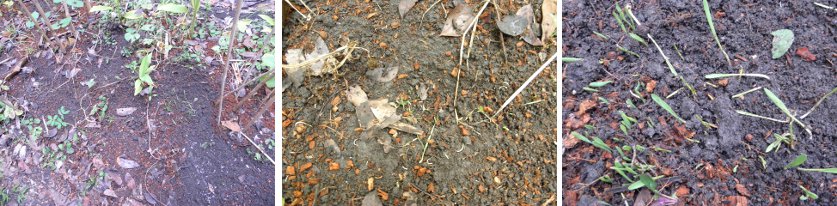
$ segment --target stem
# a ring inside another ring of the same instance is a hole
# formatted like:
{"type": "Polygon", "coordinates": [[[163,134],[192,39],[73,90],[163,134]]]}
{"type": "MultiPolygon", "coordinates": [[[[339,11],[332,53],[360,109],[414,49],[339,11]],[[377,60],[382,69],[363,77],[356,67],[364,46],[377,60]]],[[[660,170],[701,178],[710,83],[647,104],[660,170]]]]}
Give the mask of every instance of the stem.
{"type": "MultiPolygon", "coordinates": [[[[227,58],[226,62],[224,66],[224,71],[222,79],[222,83],[221,92],[222,94],[225,90],[225,86],[231,59],[233,55],[233,51],[235,46],[237,34],[237,23],[239,20],[242,3],[243,0],[236,0],[236,6],[234,12],[234,18],[232,24],[230,36],[230,40],[227,53],[227,58]]],[[[223,100],[224,96],[223,95],[216,101],[220,101],[218,111],[217,122],[220,126],[221,120],[222,115],[223,117],[223,105],[224,101],[223,100]]]]}
{"type": "Polygon", "coordinates": [[[800,117],[800,119],[803,119],[816,109],[824,100],[835,93],[837,93],[837,87],[836,87],[833,89],[821,98],[816,103],[810,110],[800,117]]]}
{"type": "Polygon", "coordinates": [[[551,63],[555,60],[557,59],[558,53],[556,53],[548,60],[532,75],[522,84],[504,103],[495,113],[492,117],[492,118],[497,116],[505,107],[509,105],[516,96],[531,83],[532,80],[536,77],[551,63]]]}

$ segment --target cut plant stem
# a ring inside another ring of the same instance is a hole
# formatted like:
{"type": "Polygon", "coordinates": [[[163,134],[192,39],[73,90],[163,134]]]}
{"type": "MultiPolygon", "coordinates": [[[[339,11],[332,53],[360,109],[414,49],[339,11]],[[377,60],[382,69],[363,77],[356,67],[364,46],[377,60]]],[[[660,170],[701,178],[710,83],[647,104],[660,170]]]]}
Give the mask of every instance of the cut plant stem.
{"type": "Polygon", "coordinates": [[[833,89],[822,97],[823,98],[820,98],[810,110],[800,117],[800,119],[804,119],[806,117],[812,112],[827,98],[835,93],[837,93],[837,87],[836,87],[833,89]]]}
{"type": "Polygon", "coordinates": [[[531,82],[536,77],[551,63],[555,60],[557,59],[558,54],[557,52],[551,57],[532,75],[507,99],[504,103],[495,113],[492,117],[493,118],[497,116],[506,106],[511,103],[514,98],[528,86],[531,82]]]}
{"type": "Polygon", "coordinates": [[[666,99],[669,99],[679,93],[682,89],[682,88],[683,87],[679,88],[670,94],[666,96],[666,99]]]}
{"type": "Polygon", "coordinates": [[[781,120],[763,116],[759,115],[758,115],[741,110],[736,110],[735,109],[736,113],[747,116],[763,119],[776,122],[783,123],[788,123],[789,120],[781,120]]]}
{"type": "Polygon", "coordinates": [[[686,123],[686,121],[679,116],[671,107],[669,104],[668,104],[661,98],[655,94],[651,94],[652,100],[662,107],[665,110],[673,116],[679,121],[683,123],[686,123]]]}
{"type": "MultiPolygon", "coordinates": [[[[469,25],[465,30],[461,38],[459,65],[462,65],[463,57],[463,55],[465,51],[464,49],[465,39],[467,35],[469,30],[476,30],[471,27],[475,27],[478,19],[479,19],[479,16],[483,13],[485,9],[491,1],[489,0],[485,0],[482,7],[479,11],[479,12],[475,14],[473,19],[469,25]]],[[[471,35],[473,36],[474,34],[472,31],[471,35]]],[[[473,45],[469,44],[469,48],[473,45]]]]}
{"type": "Polygon", "coordinates": [[[739,77],[743,76],[748,77],[757,77],[766,79],[770,80],[771,79],[767,76],[762,74],[744,74],[741,73],[737,74],[709,74],[704,77],[707,79],[725,78],[732,77],[739,77]]]}
{"type": "Polygon", "coordinates": [[[633,19],[635,23],[639,26],[641,26],[641,24],[638,20],[634,15],[632,12],[632,8],[630,4],[627,4],[625,8],[626,11],[631,18],[632,19],[633,19]]]}
{"type": "Polygon", "coordinates": [[[762,89],[762,87],[760,86],[755,88],[754,88],[738,94],[732,96],[732,98],[742,98],[743,100],[743,96],[749,93],[762,89]]]}
{"type": "Polygon", "coordinates": [[[801,171],[814,172],[821,172],[828,173],[837,174],[837,168],[796,168],[801,171]]]}
{"type": "Polygon", "coordinates": [[[826,9],[830,9],[835,11],[836,12],[837,12],[837,8],[836,8],[829,6],[816,2],[813,3],[818,6],[826,9]]]}
{"type": "Polygon", "coordinates": [[[728,55],[725,51],[717,35],[715,30],[714,25],[709,6],[707,0],[703,0],[702,2],[703,4],[703,8],[706,18],[708,22],[711,33],[713,36],[718,46],[722,52],[725,58],[728,63],[728,65],[732,65],[730,59],[728,55]]]}
{"type": "Polygon", "coordinates": [[[665,62],[669,68],[671,73],[675,76],[678,76],[678,74],[671,63],[670,63],[669,59],[664,53],[656,42],[651,34],[647,34],[647,35],[652,42],[663,57],[665,61],[665,62]]]}

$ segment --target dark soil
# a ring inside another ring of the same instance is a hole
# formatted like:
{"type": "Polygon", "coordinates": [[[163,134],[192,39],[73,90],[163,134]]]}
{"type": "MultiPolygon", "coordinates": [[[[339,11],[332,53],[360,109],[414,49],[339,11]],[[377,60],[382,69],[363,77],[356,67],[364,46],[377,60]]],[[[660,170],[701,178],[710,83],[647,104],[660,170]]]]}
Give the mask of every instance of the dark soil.
{"type": "MultiPolygon", "coordinates": [[[[332,204],[339,205],[359,205],[367,194],[375,192],[385,205],[450,205],[525,204],[532,205],[555,201],[557,187],[553,179],[556,175],[556,105],[555,96],[557,75],[553,68],[546,69],[493,123],[478,111],[479,106],[488,107],[494,112],[545,60],[538,54],[548,57],[557,50],[553,42],[543,48],[531,46],[516,37],[503,36],[508,56],[504,56],[492,6],[486,9],[480,19],[469,63],[458,66],[460,37],[439,37],[444,19],[443,5],[449,12],[453,7],[453,1],[443,1],[427,13],[422,24],[421,15],[434,1],[421,1],[402,18],[398,14],[398,1],[376,1],[364,3],[354,1],[308,2],[315,14],[309,22],[291,10],[291,17],[282,34],[283,50],[313,47],[314,40],[321,34],[332,51],[351,39],[370,52],[356,49],[354,57],[339,69],[339,75],[309,76],[300,88],[288,87],[283,93],[283,200],[290,205],[332,204]],[[421,136],[398,131],[393,136],[388,129],[370,131],[371,138],[363,138],[354,107],[346,98],[345,90],[358,84],[373,99],[386,98],[391,102],[408,101],[397,109],[404,122],[421,128],[426,134],[421,136]],[[367,77],[366,72],[375,68],[399,66],[399,77],[390,82],[380,83],[367,77]],[[430,87],[426,100],[420,100],[418,88],[422,83],[430,87]],[[451,74],[454,69],[461,70],[459,94],[455,99],[457,77],[451,74]],[[392,141],[393,149],[386,154],[380,141],[392,141]],[[327,149],[327,141],[334,141],[339,150],[327,149]],[[370,177],[374,181],[371,192],[367,186],[370,177]],[[425,152],[423,144],[432,138],[425,152]],[[340,168],[328,169],[333,162],[340,168]],[[434,128],[434,118],[439,119],[434,128]]],[[[506,14],[512,13],[526,3],[498,2],[506,14]]],[[[540,20],[540,0],[533,5],[536,19],[540,20]]],[[[482,4],[472,0],[470,5],[476,12],[482,4]]]]}
{"type": "MultiPolygon", "coordinates": [[[[815,112],[801,121],[814,130],[811,138],[797,127],[797,141],[793,149],[784,144],[778,152],[764,153],[765,149],[774,139],[773,134],[788,132],[786,124],[739,115],[733,110],[742,110],[768,117],[784,119],[780,110],[770,102],[762,90],[747,94],[741,99],[730,97],[759,86],[772,90],[797,115],[805,114],[823,94],[837,86],[837,67],[833,64],[837,58],[837,13],[817,6],[808,1],[710,1],[715,27],[723,45],[733,62],[731,66],[727,63],[711,35],[700,1],[642,1],[633,5],[633,12],[642,24],[636,31],[650,44],[645,46],[631,39],[621,31],[611,13],[614,9],[613,2],[587,1],[565,1],[563,36],[565,56],[582,57],[584,62],[566,64],[563,95],[564,139],[566,149],[563,167],[564,205],[595,205],[599,200],[614,205],[633,204],[640,191],[614,190],[630,183],[610,169],[618,154],[608,154],[569,135],[573,131],[600,137],[612,147],[627,145],[641,145],[649,149],[635,158],[656,166],[652,173],[666,177],[657,181],[659,192],[668,195],[678,192],[679,205],[722,205],[726,204],[775,205],[834,205],[837,179],[833,174],[800,171],[782,168],[800,154],[808,154],[808,161],[801,166],[807,168],[832,168],[837,166],[834,141],[837,133],[837,98],[833,97],[823,102],[815,112]],[[685,87],[677,94],[665,100],[687,123],[681,124],[648,97],[652,92],[664,98],[684,86],[680,80],[672,76],[662,57],[644,33],[652,35],[678,71],[698,92],[693,96],[685,87]],[[771,32],[780,29],[791,29],[796,38],[787,54],[779,59],[771,59],[771,32]],[[753,78],[730,78],[724,81],[703,79],[704,74],[738,72],[767,74],[772,80],[753,78]],[[625,136],[618,127],[620,119],[619,110],[640,120],[644,127],[635,127],[625,136]],[[592,81],[614,81],[598,92],[588,92],[581,89],[592,81]],[[628,93],[640,82],[647,84],[653,81],[657,83],[654,89],[641,88],[642,101],[628,93]],[[813,61],[805,61],[795,53],[801,47],[807,47],[817,58],[813,61]],[[819,195],[819,200],[800,201],[798,197],[804,193],[798,184],[819,195]],[[598,103],[592,110],[578,112],[584,101],[599,102],[600,97],[606,98],[611,104],[598,103]],[[638,53],[640,57],[631,56],[618,50],[616,44],[638,53]],[[602,175],[610,175],[614,183],[593,182],[602,175]],[[715,124],[717,128],[703,126],[697,116],[707,122],[715,124]],[[593,31],[608,35],[610,40],[599,39],[593,31]],[[654,147],[669,149],[670,153],[653,151],[654,147]],[[637,105],[636,109],[625,104],[629,98],[637,105]],[[583,128],[585,124],[595,126],[593,130],[583,128]],[[760,155],[766,162],[766,169],[761,165],[760,155]],[[682,59],[673,47],[678,47],[682,59]],[[654,127],[646,126],[648,120],[654,127]]],[[[836,5],[833,1],[821,3],[836,5]]]]}
{"type": "MultiPolygon", "coordinates": [[[[216,123],[217,107],[211,103],[220,95],[220,65],[217,61],[209,65],[173,60],[152,62],[159,65],[151,75],[157,85],[152,98],[133,95],[133,81],[136,75],[123,66],[138,57],[122,57],[121,50],[131,46],[122,38],[124,31],[120,27],[98,28],[91,22],[74,48],[66,41],[67,33],[50,43],[56,48],[39,48],[29,40],[35,32],[7,41],[12,47],[0,53],[0,59],[21,59],[28,56],[30,61],[24,65],[35,70],[30,73],[19,73],[6,84],[11,88],[3,95],[19,105],[25,105],[26,111],[18,120],[4,123],[4,136],[11,135],[12,139],[0,146],[4,155],[0,185],[13,199],[9,204],[36,205],[274,205],[274,167],[268,161],[256,161],[247,150],[258,151],[245,141],[221,130],[216,123]],[[37,142],[26,142],[27,130],[15,125],[19,119],[52,115],[62,106],[71,112],[64,118],[70,125],[51,138],[40,137],[37,142]],[[71,137],[75,130],[80,136],[80,141],[74,145],[76,152],[68,156],[63,166],[55,170],[43,167],[39,159],[43,155],[40,148],[54,146],[71,137]],[[104,119],[87,115],[92,106],[99,103],[99,95],[108,98],[108,109],[104,119]],[[18,142],[30,147],[25,159],[12,158],[12,150],[18,142]],[[136,161],[140,166],[129,170],[122,167],[116,162],[118,157],[136,161]],[[126,116],[116,116],[117,108],[136,107],[136,112],[126,116]],[[110,36],[116,40],[116,45],[101,44],[105,35],[110,36]],[[68,79],[63,73],[74,68],[80,69],[77,75],[68,79]],[[28,188],[28,192],[21,195],[11,192],[13,187],[28,188]],[[96,83],[92,88],[81,83],[93,78],[96,83]],[[105,190],[112,190],[116,197],[105,196],[105,190]],[[55,57],[63,53],[64,61],[58,62],[55,57]],[[67,50],[60,49],[56,45],[68,45],[67,50]],[[100,172],[105,174],[105,178],[96,178],[100,172]]],[[[244,130],[260,143],[273,136],[273,131],[261,125],[273,123],[266,119],[255,128],[244,130]]],[[[254,119],[245,115],[256,113],[258,104],[247,104],[234,114],[225,115],[225,120],[236,117],[254,119]]],[[[5,28],[14,25],[22,28],[21,18],[6,10],[0,23],[5,28]]],[[[4,76],[9,69],[7,65],[0,65],[4,76]]],[[[266,96],[263,92],[255,96],[260,99],[266,96]]],[[[208,21],[204,24],[217,23],[208,21]]],[[[97,21],[93,18],[86,21],[97,21]]]]}

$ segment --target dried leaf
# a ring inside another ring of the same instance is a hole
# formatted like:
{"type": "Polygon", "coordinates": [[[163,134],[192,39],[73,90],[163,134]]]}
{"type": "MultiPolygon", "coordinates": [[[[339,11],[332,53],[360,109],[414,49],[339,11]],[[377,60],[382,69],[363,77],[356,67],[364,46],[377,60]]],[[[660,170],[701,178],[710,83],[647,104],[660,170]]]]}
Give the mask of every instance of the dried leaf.
{"type": "Polygon", "coordinates": [[[402,18],[403,18],[405,13],[406,13],[415,5],[418,0],[401,0],[399,3],[399,13],[402,18]]]}
{"type": "Polygon", "coordinates": [[[368,71],[366,73],[367,76],[372,79],[379,82],[387,82],[391,81],[397,76],[398,72],[398,68],[396,65],[395,67],[383,68],[379,68],[368,71]]]}
{"type": "Polygon", "coordinates": [[[515,36],[522,34],[528,25],[525,17],[514,15],[506,15],[501,21],[497,22],[498,28],[504,33],[508,35],[515,36]]]}
{"type": "Polygon", "coordinates": [[[419,135],[419,136],[424,134],[422,129],[416,127],[405,123],[400,122],[396,122],[389,125],[390,128],[409,133],[417,135],[419,135]]]}
{"type": "Polygon", "coordinates": [[[119,108],[116,110],[117,116],[126,116],[130,115],[138,109],[135,107],[128,107],[126,108],[119,108]]]}
{"type": "MultiPolygon", "coordinates": [[[[315,48],[312,52],[305,55],[305,59],[314,59],[329,53],[329,50],[327,45],[322,38],[318,36],[314,43],[315,48]]],[[[331,57],[326,58],[326,59],[314,62],[311,66],[309,72],[310,70],[310,75],[318,76],[324,73],[331,73],[329,69],[325,63],[334,59],[331,57]]]]}
{"type": "Polygon", "coordinates": [[[231,121],[222,121],[221,124],[225,127],[229,129],[234,132],[240,132],[241,130],[241,128],[239,124],[235,122],[231,121]]]}
{"type": "Polygon", "coordinates": [[[118,157],[117,160],[118,165],[123,168],[128,169],[139,167],[139,164],[136,162],[132,160],[121,158],[123,157],[118,157]]]}
{"type": "Polygon", "coordinates": [[[383,98],[383,99],[372,100],[368,101],[369,103],[370,108],[371,108],[374,115],[377,119],[382,121],[388,118],[389,117],[397,115],[395,107],[389,104],[387,99],[383,98]]]}
{"type": "Polygon", "coordinates": [[[516,13],[516,15],[526,18],[527,25],[526,29],[522,35],[524,40],[531,45],[535,46],[539,46],[543,45],[542,41],[538,38],[536,36],[532,27],[532,22],[534,22],[534,17],[533,10],[531,5],[527,5],[520,8],[516,13]]]}
{"type": "Polygon", "coordinates": [[[542,20],[541,24],[542,34],[541,39],[543,42],[547,42],[547,39],[553,36],[553,34],[557,33],[557,4],[558,6],[557,0],[544,0],[542,4],[542,20]]]}
{"type": "Polygon", "coordinates": [[[352,103],[353,105],[357,107],[361,105],[363,103],[368,101],[368,99],[367,94],[359,87],[361,86],[352,86],[347,90],[346,94],[348,101],[352,103]]]}
{"type": "Polygon", "coordinates": [[[816,60],[816,56],[811,53],[807,47],[801,47],[796,50],[796,54],[801,57],[802,57],[803,60],[808,61],[814,61],[816,60]]]}
{"type": "MultiPolygon", "coordinates": [[[[283,67],[288,75],[288,77],[293,83],[293,87],[299,87],[302,83],[304,79],[304,74],[306,70],[306,67],[288,68],[283,67]]],[[[301,63],[305,61],[305,57],[302,53],[302,49],[291,49],[287,51],[285,56],[288,64],[292,65],[301,63]]]]}
{"type": "Polygon", "coordinates": [[[469,25],[473,19],[474,15],[471,9],[468,5],[463,3],[456,6],[450,13],[446,20],[441,33],[440,32],[440,36],[446,36],[453,37],[460,36],[469,25]],[[455,30],[454,28],[458,29],[459,31],[455,30]]]}

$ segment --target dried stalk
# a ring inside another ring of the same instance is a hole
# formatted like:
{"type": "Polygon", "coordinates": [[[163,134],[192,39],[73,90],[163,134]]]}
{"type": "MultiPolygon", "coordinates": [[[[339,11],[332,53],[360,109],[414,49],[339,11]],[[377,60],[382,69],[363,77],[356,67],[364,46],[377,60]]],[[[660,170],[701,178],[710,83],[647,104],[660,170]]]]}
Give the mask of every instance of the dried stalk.
{"type": "MultiPolygon", "coordinates": [[[[232,58],[236,42],[237,32],[237,23],[239,20],[242,3],[243,0],[236,0],[236,6],[234,12],[234,18],[232,22],[230,37],[230,42],[228,48],[227,55],[227,59],[224,65],[224,72],[222,78],[222,82],[221,93],[223,94],[225,90],[226,81],[228,73],[230,63],[229,62],[232,58]]],[[[219,105],[217,117],[217,124],[221,124],[221,118],[223,115],[223,100],[224,96],[223,95],[216,101],[220,101],[219,105]]]]}

